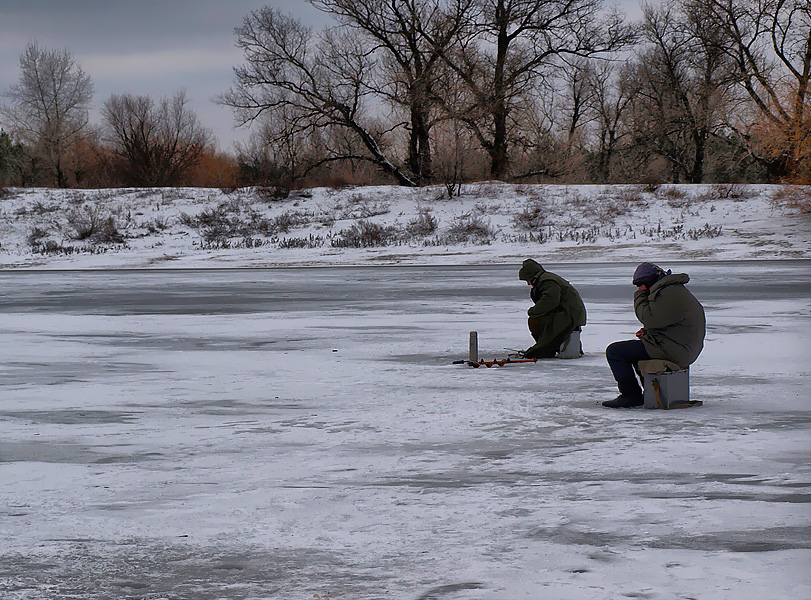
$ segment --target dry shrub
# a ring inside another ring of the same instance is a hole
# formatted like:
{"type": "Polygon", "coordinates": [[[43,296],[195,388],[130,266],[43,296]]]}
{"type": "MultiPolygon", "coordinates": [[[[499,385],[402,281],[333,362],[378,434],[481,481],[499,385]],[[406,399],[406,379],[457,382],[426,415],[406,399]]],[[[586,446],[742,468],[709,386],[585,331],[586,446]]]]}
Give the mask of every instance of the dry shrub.
{"type": "Polygon", "coordinates": [[[438,224],[437,219],[431,213],[429,209],[421,209],[416,217],[410,221],[406,226],[406,230],[409,235],[413,237],[424,237],[434,233],[438,224]]]}
{"type": "Polygon", "coordinates": [[[678,200],[682,199],[687,195],[684,191],[676,187],[670,186],[662,190],[659,190],[659,195],[667,199],[671,199],[678,200]]]}
{"type": "Polygon", "coordinates": [[[74,228],[74,232],[70,237],[76,241],[87,240],[93,243],[108,244],[119,244],[124,242],[124,236],[119,230],[112,215],[105,213],[96,206],[86,206],[81,210],[74,210],[67,217],[68,222],[74,228]]]}
{"type": "Polygon", "coordinates": [[[772,202],[775,205],[793,212],[807,215],[811,213],[811,186],[784,186],[773,195],[772,202]]]}
{"type": "Polygon", "coordinates": [[[331,246],[341,248],[359,248],[378,247],[390,245],[397,241],[397,232],[395,227],[391,226],[386,226],[368,221],[362,220],[347,229],[339,232],[338,237],[332,240],[331,246]]]}
{"type": "Polygon", "coordinates": [[[278,249],[311,249],[320,247],[324,245],[324,238],[310,234],[309,237],[295,237],[282,239],[278,243],[278,249]]]}
{"type": "Polygon", "coordinates": [[[536,231],[545,225],[549,214],[548,207],[537,201],[530,200],[523,209],[513,217],[513,223],[517,229],[525,231],[536,231]]]}
{"type": "Polygon", "coordinates": [[[290,189],[283,186],[257,186],[254,190],[256,197],[268,203],[286,199],[290,193],[290,189]]]}
{"type": "Polygon", "coordinates": [[[673,208],[683,208],[688,206],[692,203],[692,199],[682,190],[673,186],[669,186],[663,189],[661,187],[657,193],[659,197],[667,201],[668,205],[673,208]]]}
{"type": "Polygon", "coordinates": [[[725,183],[723,184],[716,184],[712,186],[712,195],[719,199],[743,200],[749,197],[745,186],[735,183],[725,183]]]}
{"type": "Polygon", "coordinates": [[[661,181],[656,177],[652,175],[645,175],[640,181],[641,188],[645,191],[649,193],[654,193],[658,190],[661,185],[661,181]]]}
{"type": "Polygon", "coordinates": [[[454,223],[450,226],[445,235],[441,237],[441,243],[450,244],[464,243],[489,244],[495,237],[495,233],[488,222],[484,221],[479,215],[469,213],[459,216],[454,223]]]}
{"type": "Polygon", "coordinates": [[[619,200],[624,203],[629,204],[642,204],[645,202],[644,198],[641,192],[637,189],[629,188],[621,191],[619,195],[619,200]]]}
{"type": "Polygon", "coordinates": [[[601,223],[613,223],[617,217],[626,215],[631,212],[631,206],[629,202],[621,200],[613,200],[606,195],[601,195],[594,200],[590,205],[583,210],[583,215],[601,223]]]}
{"type": "Polygon", "coordinates": [[[349,199],[346,206],[341,208],[339,218],[342,219],[368,219],[372,217],[387,214],[390,210],[389,204],[383,201],[360,194],[353,194],[349,199]]]}
{"type": "Polygon", "coordinates": [[[49,237],[50,233],[46,230],[42,229],[38,227],[34,227],[29,233],[27,237],[27,241],[30,246],[34,247],[42,244],[43,240],[49,237]]]}

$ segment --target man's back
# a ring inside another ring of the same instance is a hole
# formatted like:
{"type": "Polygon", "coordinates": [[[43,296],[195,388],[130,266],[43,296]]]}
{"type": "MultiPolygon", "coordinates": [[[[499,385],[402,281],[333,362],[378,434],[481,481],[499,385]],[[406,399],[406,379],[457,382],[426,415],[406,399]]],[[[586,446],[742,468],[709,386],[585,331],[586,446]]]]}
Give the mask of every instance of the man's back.
{"type": "Polygon", "coordinates": [[[637,290],[634,299],[635,313],[646,331],[641,337],[651,358],[660,358],[670,360],[685,368],[694,362],[702,351],[706,328],[706,321],[703,306],[685,286],[689,281],[689,276],[685,274],[672,274],[664,277],[654,284],[649,291],[637,290]]]}

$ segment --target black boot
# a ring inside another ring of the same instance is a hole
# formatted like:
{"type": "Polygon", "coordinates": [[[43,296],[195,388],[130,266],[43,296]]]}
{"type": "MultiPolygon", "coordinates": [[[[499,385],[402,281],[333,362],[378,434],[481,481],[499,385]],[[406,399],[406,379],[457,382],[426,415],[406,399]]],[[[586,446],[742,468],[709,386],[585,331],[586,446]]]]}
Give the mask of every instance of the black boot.
{"type": "Polygon", "coordinates": [[[612,408],[632,408],[642,406],[644,403],[643,396],[628,396],[620,395],[613,400],[605,401],[601,405],[612,408]]]}

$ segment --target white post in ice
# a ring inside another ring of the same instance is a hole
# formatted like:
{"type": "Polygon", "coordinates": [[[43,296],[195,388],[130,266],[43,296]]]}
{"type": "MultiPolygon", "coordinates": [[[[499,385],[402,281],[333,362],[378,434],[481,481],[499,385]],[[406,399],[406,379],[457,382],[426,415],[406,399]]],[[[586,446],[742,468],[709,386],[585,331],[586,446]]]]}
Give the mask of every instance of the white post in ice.
{"type": "Polygon", "coordinates": [[[478,362],[479,358],[477,332],[475,331],[470,331],[469,352],[469,362],[478,362]]]}

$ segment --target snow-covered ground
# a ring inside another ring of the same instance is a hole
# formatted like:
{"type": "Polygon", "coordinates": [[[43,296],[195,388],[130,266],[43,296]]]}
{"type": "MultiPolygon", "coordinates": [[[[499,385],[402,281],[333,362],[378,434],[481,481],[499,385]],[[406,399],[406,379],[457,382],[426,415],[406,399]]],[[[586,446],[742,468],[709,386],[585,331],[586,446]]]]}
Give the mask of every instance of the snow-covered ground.
{"type": "Polygon", "coordinates": [[[50,190],[9,189],[0,199],[0,268],[174,268],[306,265],[461,264],[507,263],[530,255],[547,262],[634,261],[647,254],[662,260],[711,260],[808,258],[811,238],[808,215],[787,207],[786,197],[808,206],[811,187],[716,185],[663,185],[652,191],[643,186],[566,186],[483,183],[463,186],[460,196],[448,199],[445,187],[422,188],[378,187],[295,191],[283,200],[253,188],[226,192],[208,189],[50,190]]]}
{"type": "Polygon", "coordinates": [[[0,586],[2,600],[122,599],[185,600],[285,598],[536,599],[811,599],[811,455],[809,383],[811,265],[809,217],[772,200],[786,190],[775,186],[663,186],[652,192],[636,186],[516,186],[481,183],[448,200],[440,188],[413,190],[389,187],[297,192],[280,201],[251,190],[8,190],[0,200],[0,586]],[[708,310],[706,350],[691,370],[691,396],[704,406],[676,411],[604,409],[599,402],[616,394],[602,350],[636,331],[629,274],[641,259],[691,274],[691,287],[708,310]],[[520,260],[531,255],[579,287],[589,310],[582,359],[475,370],[450,364],[466,355],[469,330],[477,330],[484,358],[529,345],[525,319],[527,287],[516,278],[520,260]],[[386,245],[351,248],[377,239],[386,245]]]}
{"type": "Polygon", "coordinates": [[[259,270],[0,272],[0,345],[0,596],[5,600],[115,599],[190,600],[282,598],[539,599],[807,599],[811,590],[811,469],[809,465],[809,261],[662,263],[692,276],[691,286],[707,307],[707,349],[691,370],[692,395],[703,407],[677,411],[604,409],[599,402],[616,394],[602,351],[613,340],[631,338],[638,326],[631,311],[633,263],[547,264],[581,289],[589,311],[582,359],[475,370],[450,364],[467,353],[468,331],[477,329],[483,357],[530,344],[525,321],[527,287],[517,280],[517,265],[456,267],[295,268],[259,270]]]}

